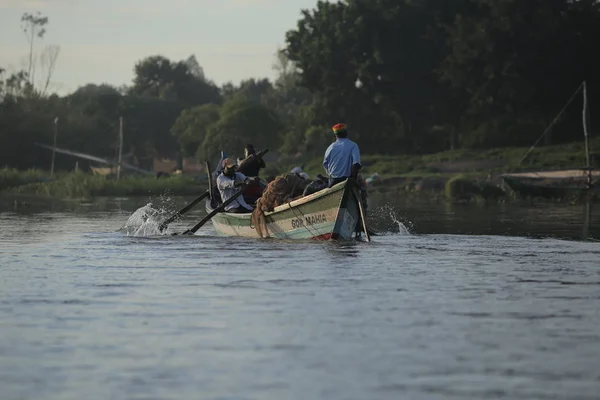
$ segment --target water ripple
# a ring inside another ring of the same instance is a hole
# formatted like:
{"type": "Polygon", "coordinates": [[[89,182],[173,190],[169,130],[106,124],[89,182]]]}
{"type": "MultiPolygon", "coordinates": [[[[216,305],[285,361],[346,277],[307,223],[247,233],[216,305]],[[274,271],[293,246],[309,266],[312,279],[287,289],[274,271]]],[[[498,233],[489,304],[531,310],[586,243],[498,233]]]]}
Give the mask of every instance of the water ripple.
{"type": "MultiPolygon", "coordinates": [[[[217,237],[209,224],[194,237],[169,236],[138,237],[116,231],[130,214],[113,205],[113,211],[96,211],[26,214],[0,213],[0,329],[0,385],[3,399],[166,399],[193,398],[220,399],[485,399],[597,399],[600,387],[599,249],[597,243],[551,238],[527,238],[490,231],[486,221],[486,233],[499,234],[482,236],[470,224],[477,207],[464,209],[466,222],[458,230],[472,234],[455,235],[446,223],[462,211],[417,213],[410,233],[401,232],[395,221],[379,221],[393,233],[374,237],[372,243],[350,242],[340,243],[269,241],[217,237]]],[[[517,209],[511,229],[519,232],[524,216],[517,209]]],[[[201,214],[192,214],[189,220],[173,224],[178,232],[201,214]]],[[[533,208],[544,219],[553,213],[533,208]]],[[[488,208],[479,218],[491,218],[488,208]]]]}

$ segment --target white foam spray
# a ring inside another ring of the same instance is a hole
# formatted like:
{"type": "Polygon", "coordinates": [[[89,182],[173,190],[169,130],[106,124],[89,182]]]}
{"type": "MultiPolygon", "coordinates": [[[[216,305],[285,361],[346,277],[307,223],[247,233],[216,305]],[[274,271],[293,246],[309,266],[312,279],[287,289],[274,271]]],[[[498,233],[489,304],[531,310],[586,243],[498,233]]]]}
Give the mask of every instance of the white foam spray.
{"type": "Polygon", "coordinates": [[[371,219],[375,223],[373,227],[378,234],[383,235],[410,235],[412,230],[412,225],[410,221],[406,220],[399,216],[397,211],[388,203],[382,205],[375,208],[369,212],[369,217],[366,219],[371,219]]]}
{"type": "Polygon", "coordinates": [[[169,234],[168,228],[161,232],[159,228],[160,223],[165,219],[165,212],[154,208],[152,203],[149,203],[144,206],[136,210],[128,219],[120,230],[125,231],[128,236],[156,236],[169,234]]]}

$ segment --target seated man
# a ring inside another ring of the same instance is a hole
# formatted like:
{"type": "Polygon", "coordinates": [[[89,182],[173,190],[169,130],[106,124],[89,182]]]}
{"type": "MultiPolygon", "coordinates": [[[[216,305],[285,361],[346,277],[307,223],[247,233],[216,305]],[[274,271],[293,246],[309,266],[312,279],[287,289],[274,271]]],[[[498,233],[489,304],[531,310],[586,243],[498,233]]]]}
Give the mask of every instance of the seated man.
{"type": "Polygon", "coordinates": [[[267,167],[263,159],[256,156],[256,152],[252,144],[247,144],[244,149],[244,159],[240,161],[240,172],[247,176],[252,177],[259,176],[260,169],[267,167]]]}
{"type": "MultiPolygon", "coordinates": [[[[247,144],[244,149],[244,159],[239,160],[238,171],[248,177],[258,177],[261,169],[267,167],[262,157],[257,157],[253,144],[247,144]]],[[[262,197],[263,187],[259,184],[252,184],[244,188],[244,196],[246,201],[251,204],[255,204],[258,198],[262,197]]]]}
{"type": "Polygon", "coordinates": [[[297,167],[299,166],[295,167],[290,171],[290,172],[299,176],[303,178],[304,179],[309,180],[310,178],[310,177],[307,173],[303,171],[302,167],[297,167]]]}
{"type": "MultiPolygon", "coordinates": [[[[217,178],[217,185],[222,201],[225,202],[228,200],[248,183],[257,181],[259,178],[249,178],[244,175],[236,171],[236,164],[232,159],[228,158],[223,161],[223,171],[217,178]]],[[[253,211],[252,207],[248,205],[242,196],[238,196],[236,200],[229,204],[225,209],[226,212],[235,213],[248,213],[253,211]]]]}

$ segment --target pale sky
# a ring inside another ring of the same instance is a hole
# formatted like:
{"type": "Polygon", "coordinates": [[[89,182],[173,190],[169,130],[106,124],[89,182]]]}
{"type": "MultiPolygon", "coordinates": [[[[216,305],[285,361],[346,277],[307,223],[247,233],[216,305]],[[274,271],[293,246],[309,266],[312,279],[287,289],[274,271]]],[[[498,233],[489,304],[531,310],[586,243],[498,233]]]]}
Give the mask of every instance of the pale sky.
{"type": "Polygon", "coordinates": [[[274,78],[272,66],[277,48],[284,46],[286,31],[295,28],[303,9],[314,9],[318,0],[47,0],[0,0],[0,66],[12,72],[23,68],[28,51],[27,40],[21,28],[22,13],[39,11],[49,18],[46,35],[36,43],[38,51],[46,45],[60,45],[60,52],[53,80],[53,90],[61,94],[66,94],[87,83],[106,83],[118,86],[132,83],[134,63],[147,56],[159,54],[177,61],[195,54],[207,78],[220,85],[230,81],[236,83],[245,78],[274,78]]]}

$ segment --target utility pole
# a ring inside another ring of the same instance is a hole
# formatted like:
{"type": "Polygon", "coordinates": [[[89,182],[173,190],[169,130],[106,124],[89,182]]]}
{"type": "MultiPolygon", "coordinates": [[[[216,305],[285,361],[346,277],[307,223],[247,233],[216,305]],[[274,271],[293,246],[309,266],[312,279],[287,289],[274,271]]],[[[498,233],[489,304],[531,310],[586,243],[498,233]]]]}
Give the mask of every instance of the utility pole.
{"type": "Polygon", "coordinates": [[[123,136],[123,118],[121,115],[119,118],[119,148],[118,159],[117,176],[117,180],[121,179],[120,178],[121,167],[122,157],[123,136]]]}
{"type": "Polygon", "coordinates": [[[590,189],[592,184],[592,174],[590,162],[590,153],[588,135],[589,137],[588,129],[588,125],[589,121],[588,116],[588,106],[587,89],[586,80],[583,83],[583,126],[585,141],[585,148],[587,175],[587,188],[590,189]]]}
{"type": "Polygon", "coordinates": [[[57,116],[54,120],[53,150],[52,155],[51,168],[50,177],[52,178],[54,173],[55,157],[57,141],[58,125],[59,118],[57,116]]]}

